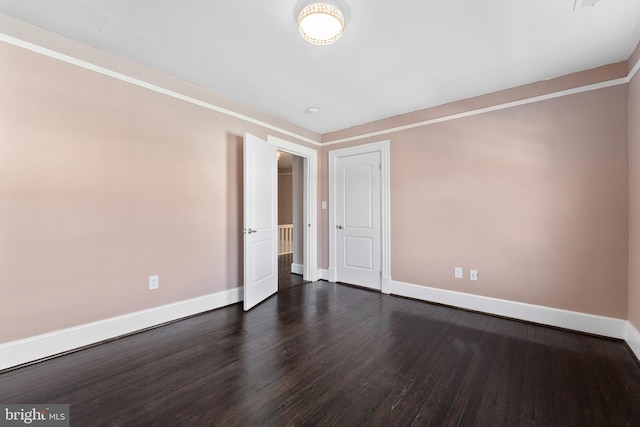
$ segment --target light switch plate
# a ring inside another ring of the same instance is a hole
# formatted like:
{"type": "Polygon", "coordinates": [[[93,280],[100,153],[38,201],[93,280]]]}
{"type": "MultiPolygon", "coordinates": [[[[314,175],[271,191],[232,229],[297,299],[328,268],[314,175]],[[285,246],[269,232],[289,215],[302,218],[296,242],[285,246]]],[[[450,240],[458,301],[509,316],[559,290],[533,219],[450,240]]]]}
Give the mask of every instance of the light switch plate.
{"type": "Polygon", "coordinates": [[[455,267],[454,270],[454,277],[458,279],[462,279],[463,277],[463,268],[459,267],[455,267]]]}

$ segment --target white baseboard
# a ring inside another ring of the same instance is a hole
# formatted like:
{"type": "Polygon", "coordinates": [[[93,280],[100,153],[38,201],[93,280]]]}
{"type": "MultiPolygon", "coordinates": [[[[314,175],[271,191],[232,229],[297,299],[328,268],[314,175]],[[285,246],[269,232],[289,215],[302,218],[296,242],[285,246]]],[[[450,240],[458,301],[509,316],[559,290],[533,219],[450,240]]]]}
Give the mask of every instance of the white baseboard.
{"type": "Polygon", "coordinates": [[[631,322],[627,321],[626,330],[626,335],[625,340],[634,353],[637,359],[640,360],[640,333],[634,326],[631,322]]]}
{"type": "Polygon", "coordinates": [[[382,276],[381,281],[381,292],[385,294],[390,294],[391,292],[391,283],[392,281],[390,276],[382,276]]]}
{"type": "Polygon", "coordinates": [[[337,271],[335,267],[330,267],[326,270],[327,272],[327,278],[324,280],[326,280],[333,283],[337,282],[337,271]]]}
{"type": "MultiPolygon", "coordinates": [[[[95,322],[3,344],[0,344],[0,370],[42,359],[89,345],[182,318],[229,305],[242,301],[242,287],[220,292],[95,322]]],[[[528,304],[393,281],[390,281],[390,294],[398,295],[527,321],[625,340],[636,356],[640,360],[640,333],[630,322],[619,319],[528,304]]],[[[319,269],[320,279],[328,280],[329,272],[325,269],[319,269]]]]}
{"type": "Polygon", "coordinates": [[[469,294],[394,281],[391,281],[391,294],[413,298],[506,317],[557,327],[593,334],[620,339],[625,339],[629,329],[625,320],[547,307],[469,294]]]}
{"type": "Polygon", "coordinates": [[[292,263],[291,266],[291,273],[294,274],[303,275],[304,273],[304,265],[300,264],[292,263]]]}
{"type": "Polygon", "coordinates": [[[316,267],[312,267],[310,270],[310,277],[304,277],[304,279],[308,281],[313,282],[317,281],[321,279],[321,270],[316,267]]]}
{"type": "Polygon", "coordinates": [[[0,370],[42,359],[89,345],[182,318],[229,305],[242,301],[243,294],[241,287],[165,305],[137,312],[98,321],[82,325],[11,342],[0,345],[0,370]]]}

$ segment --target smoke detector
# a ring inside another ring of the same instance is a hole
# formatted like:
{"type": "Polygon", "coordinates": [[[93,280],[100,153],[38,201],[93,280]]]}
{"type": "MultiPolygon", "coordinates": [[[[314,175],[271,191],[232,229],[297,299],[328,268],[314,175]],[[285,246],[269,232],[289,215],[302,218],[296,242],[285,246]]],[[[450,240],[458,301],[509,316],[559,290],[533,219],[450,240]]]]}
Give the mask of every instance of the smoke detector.
{"type": "Polygon", "coordinates": [[[601,0],[582,0],[582,7],[592,6],[599,2],[601,0]]]}
{"type": "Polygon", "coordinates": [[[581,7],[585,8],[583,7],[593,6],[601,0],[575,0],[574,5],[574,12],[579,2],[581,5],[581,7]]]}

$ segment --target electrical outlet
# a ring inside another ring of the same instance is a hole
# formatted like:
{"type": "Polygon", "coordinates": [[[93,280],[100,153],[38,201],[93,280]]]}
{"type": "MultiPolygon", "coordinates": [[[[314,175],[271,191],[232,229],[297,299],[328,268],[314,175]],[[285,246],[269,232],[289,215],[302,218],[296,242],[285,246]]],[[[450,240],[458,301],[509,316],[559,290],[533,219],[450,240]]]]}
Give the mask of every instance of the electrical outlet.
{"type": "Polygon", "coordinates": [[[470,280],[473,281],[477,281],[478,279],[478,271],[476,270],[470,270],[470,280]]]}
{"type": "Polygon", "coordinates": [[[159,276],[157,275],[153,276],[149,276],[149,283],[148,281],[149,290],[153,290],[158,289],[159,285],[159,276]]]}
{"type": "Polygon", "coordinates": [[[454,270],[454,277],[458,279],[462,279],[463,277],[463,268],[457,267],[455,267],[454,270]]]}

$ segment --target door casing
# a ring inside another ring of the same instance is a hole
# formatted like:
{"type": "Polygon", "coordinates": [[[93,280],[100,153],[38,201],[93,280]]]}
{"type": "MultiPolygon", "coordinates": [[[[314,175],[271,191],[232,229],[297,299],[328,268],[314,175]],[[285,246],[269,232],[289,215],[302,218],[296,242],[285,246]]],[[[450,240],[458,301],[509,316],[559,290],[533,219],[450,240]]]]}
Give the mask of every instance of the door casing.
{"type": "Polygon", "coordinates": [[[267,142],[274,144],[277,148],[277,150],[289,153],[303,158],[304,162],[303,219],[304,228],[303,237],[303,256],[304,268],[303,279],[307,281],[316,281],[320,279],[320,274],[317,261],[318,246],[317,201],[317,196],[318,172],[317,163],[318,151],[268,134],[267,142]]]}

